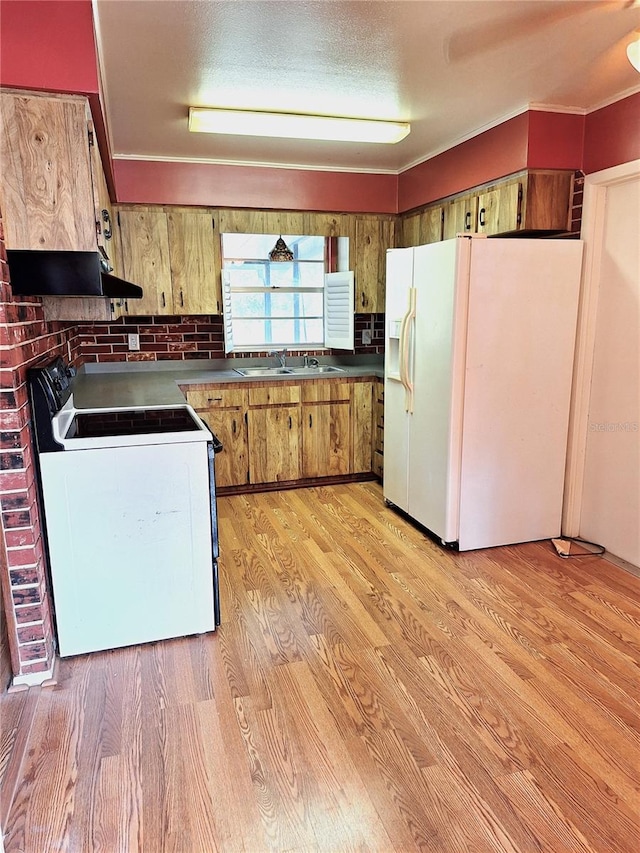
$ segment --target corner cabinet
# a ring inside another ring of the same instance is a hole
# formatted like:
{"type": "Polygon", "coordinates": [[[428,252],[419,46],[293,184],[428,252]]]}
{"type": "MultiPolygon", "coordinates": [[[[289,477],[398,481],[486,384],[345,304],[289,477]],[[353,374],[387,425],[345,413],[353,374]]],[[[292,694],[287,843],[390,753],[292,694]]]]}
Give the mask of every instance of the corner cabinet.
{"type": "Polygon", "coordinates": [[[144,297],[128,304],[128,313],[139,315],[220,314],[222,305],[220,247],[215,213],[207,209],[166,208],[158,206],[122,205],[117,207],[116,215],[121,253],[123,276],[143,287],[144,297]]]}
{"type": "Polygon", "coordinates": [[[216,486],[223,488],[243,485],[249,482],[248,440],[247,425],[248,390],[244,387],[215,386],[203,389],[192,389],[187,386],[183,390],[189,403],[223,444],[223,451],[216,456],[215,464],[216,486]]]}

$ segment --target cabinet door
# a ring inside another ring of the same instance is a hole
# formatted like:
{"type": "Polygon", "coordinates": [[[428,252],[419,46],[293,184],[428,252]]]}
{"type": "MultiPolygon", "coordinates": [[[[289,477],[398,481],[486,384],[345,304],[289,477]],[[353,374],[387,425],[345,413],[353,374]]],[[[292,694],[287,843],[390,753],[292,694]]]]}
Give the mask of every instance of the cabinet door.
{"type": "Polygon", "coordinates": [[[175,313],[198,314],[220,314],[222,301],[221,286],[221,268],[219,236],[215,227],[215,220],[209,211],[193,211],[171,210],[166,213],[168,234],[172,292],[175,313]]]}
{"type": "Polygon", "coordinates": [[[454,199],[444,206],[443,239],[449,239],[454,237],[459,233],[475,233],[476,229],[478,198],[474,195],[470,195],[454,199]]]}
{"type": "Polygon", "coordinates": [[[319,477],[341,475],[349,473],[350,461],[350,407],[349,400],[339,402],[302,405],[303,436],[302,449],[302,477],[319,477]]]}
{"type": "Polygon", "coordinates": [[[351,405],[352,419],[352,446],[353,450],[351,468],[351,473],[364,473],[372,471],[372,417],[373,394],[371,382],[357,382],[352,387],[352,401],[351,405]]]}
{"type": "Polygon", "coordinates": [[[96,236],[89,150],[87,103],[83,98],[56,98],[3,92],[0,97],[0,204],[3,213],[6,247],[12,249],[38,249],[96,251],[96,236]]]}
{"type": "Polygon", "coordinates": [[[386,250],[394,245],[395,227],[393,220],[359,217],[356,222],[355,255],[354,269],[356,286],[355,309],[356,313],[378,313],[384,311],[386,257],[386,250]]]}
{"type": "Polygon", "coordinates": [[[442,241],[443,218],[444,214],[442,205],[436,205],[438,206],[426,208],[420,215],[420,226],[419,231],[420,245],[442,241]]]}
{"type": "Polygon", "coordinates": [[[220,487],[241,485],[248,483],[248,450],[246,412],[248,395],[246,389],[235,387],[210,386],[203,388],[193,389],[188,387],[183,389],[188,402],[198,413],[223,444],[223,451],[215,456],[215,467],[216,485],[220,487]]]}
{"type": "Polygon", "coordinates": [[[300,408],[296,406],[270,406],[263,408],[248,409],[249,469],[250,480],[251,484],[293,480],[300,479],[300,408]]]}
{"type": "Polygon", "coordinates": [[[378,380],[374,383],[373,392],[373,449],[372,470],[381,480],[383,476],[384,434],[384,383],[378,380]]]}
{"type": "Polygon", "coordinates": [[[130,308],[139,316],[147,314],[151,315],[172,314],[173,310],[168,236],[166,215],[162,208],[145,208],[132,210],[120,209],[118,215],[123,273],[125,278],[143,288],[143,298],[130,303],[130,308]]]}
{"type": "Polygon", "coordinates": [[[480,194],[478,198],[478,222],[477,229],[478,233],[491,234],[498,234],[518,230],[520,219],[520,203],[522,196],[522,186],[519,182],[507,183],[488,189],[480,194]]]}
{"type": "Polygon", "coordinates": [[[238,409],[210,409],[205,412],[199,412],[200,416],[215,435],[223,443],[223,450],[215,455],[215,478],[217,487],[233,486],[246,484],[249,480],[249,470],[247,428],[244,412],[238,409]]]}

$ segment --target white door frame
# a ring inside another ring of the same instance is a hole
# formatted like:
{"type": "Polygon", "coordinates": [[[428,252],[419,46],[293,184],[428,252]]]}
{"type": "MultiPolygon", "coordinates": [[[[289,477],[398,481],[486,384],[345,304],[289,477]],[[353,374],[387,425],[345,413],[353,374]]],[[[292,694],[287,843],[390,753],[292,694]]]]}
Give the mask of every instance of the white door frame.
{"type": "Polygon", "coordinates": [[[578,320],[569,428],[562,529],[565,536],[579,536],[580,530],[590,398],[596,333],[596,327],[608,188],[637,179],[640,175],[640,158],[587,176],[584,185],[584,201],[581,236],[585,243],[585,250],[578,320]]]}

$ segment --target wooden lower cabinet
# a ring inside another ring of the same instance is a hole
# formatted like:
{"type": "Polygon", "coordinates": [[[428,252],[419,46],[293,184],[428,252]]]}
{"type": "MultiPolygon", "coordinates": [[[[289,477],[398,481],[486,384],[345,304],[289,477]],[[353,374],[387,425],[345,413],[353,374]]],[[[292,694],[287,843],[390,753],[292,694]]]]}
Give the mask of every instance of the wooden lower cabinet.
{"type": "Polygon", "coordinates": [[[249,483],[256,484],[295,480],[300,478],[300,406],[273,405],[261,408],[250,408],[248,412],[249,466],[249,483]]]}
{"type": "Polygon", "coordinates": [[[357,382],[352,385],[351,413],[352,431],[351,443],[352,447],[351,473],[367,473],[372,471],[372,382],[357,382]]]}
{"type": "Polygon", "coordinates": [[[248,394],[249,483],[254,484],[289,481],[300,479],[300,386],[281,383],[270,385],[249,385],[248,394]]]}
{"type": "Polygon", "coordinates": [[[302,400],[302,477],[307,478],[344,475],[350,473],[350,461],[351,439],[350,435],[351,415],[351,384],[334,381],[319,383],[308,383],[301,388],[302,400]]]}
{"type": "Polygon", "coordinates": [[[372,469],[374,474],[381,479],[383,478],[384,429],[384,383],[381,381],[375,381],[373,388],[373,450],[372,469]]]}
{"type": "Polygon", "coordinates": [[[320,381],[303,381],[296,384],[279,383],[248,383],[182,387],[188,402],[223,443],[224,450],[216,456],[216,483],[219,488],[233,487],[235,491],[245,486],[371,473],[374,434],[373,407],[373,384],[371,380],[343,381],[332,379],[320,381]]]}
{"type": "Polygon", "coordinates": [[[215,474],[217,487],[239,486],[249,482],[249,466],[246,410],[248,403],[248,394],[246,388],[234,388],[214,386],[204,389],[184,389],[188,403],[194,408],[202,419],[223,444],[223,451],[215,456],[215,474]]]}

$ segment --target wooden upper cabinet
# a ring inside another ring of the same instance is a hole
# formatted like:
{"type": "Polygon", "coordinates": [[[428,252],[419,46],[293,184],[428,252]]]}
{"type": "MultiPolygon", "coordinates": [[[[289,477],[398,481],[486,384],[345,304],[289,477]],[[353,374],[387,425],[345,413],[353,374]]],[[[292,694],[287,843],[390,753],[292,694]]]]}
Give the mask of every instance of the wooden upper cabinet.
{"type": "Polygon", "coordinates": [[[213,215],[207,211],[169,210],[166,215],[168,233],[171,281],[174,309],[176,313],[197,314],[220,314],[222,305],[221,278],[220,243],[213,215]]]}
{"type": "Polygon", "coordinates": [[[443,235],[443,239],[449,239],[454,237],[459,233],[463,233],[468,234],[475,233],[476,229],[478,202],[478,198],[476,194],[471,194],[460,197],[454,199],[444,205],[443,235]]]}
{"type": "Polygon", "coordinates": [[[521,230],[563,231],[568,230],[570,226],[569,219],[573,177],[573,172],[547,171],[536,170],[529,173],[523,188],[522,216],[520,226],[521,230]]]}
{"type": "Polygon", "coordinates": [[[134,209],[119,209],[118,216],[122,257],[122,272],[126,279],[142,287],[144,297],[131,302],[129,313],[139,315],[173,314],[173,305],[168,232],[166,214],[162,208],[145,207],[134,209]]]}
{"type": "Polygon", "coordinates": [[[399,244],[403,247],[411,247],[436,242],[442,240],[443,216],[444,218],[443,206],[438,204],[427,208],[417,213],[411,214],[404,218],[399,225],[399,244]]]}
{"type": "Polygon", "coordinates": [[[0,203],[3,213],[6,247],[12,249],[38,249],[95,251],[97,244],[89,147],[88,106],[86,98],[42,96],[4,91],[0,95],[0,203]]]}
{"type": "Polygon", "coordinates": [[[522,185],[521,181],[516,181],[497,185],[479,194],[478,199],[477,232],[487,234],[498,234],[516,230],[520,227],[521,215],[522,185]]]}
{"type": "Polygon", "coordinates": [[[355,225],[355,248],[353,265],[355,276],[355,313],[379,313],[385,310],[385,294],[386,250],[394,246],[395,232],[395,220],[376,217],[357,217],[355,225]]]}
{"type": "Polygon", "coordinates": [[[401,246],[412,246],[455,237],[458,233],[495,235],[519,232],[562,232],[568,230],[573,174],[568,171],[529,170],[483,186],[417,212],[413,212],[400,219],[401,246]],[[442,236],[438,238],[437,210],[441,210],[442,224],[442,236]],[[431,226],[424,218],[431,215],[431,226]]]}

